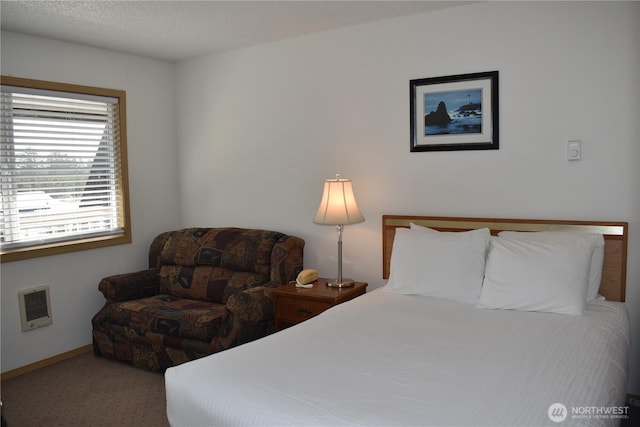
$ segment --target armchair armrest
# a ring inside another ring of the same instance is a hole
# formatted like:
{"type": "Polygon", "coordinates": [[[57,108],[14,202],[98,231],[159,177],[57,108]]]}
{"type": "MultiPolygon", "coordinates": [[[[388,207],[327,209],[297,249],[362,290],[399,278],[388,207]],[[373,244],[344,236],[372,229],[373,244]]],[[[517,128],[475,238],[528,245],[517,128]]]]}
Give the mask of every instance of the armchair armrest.
{"type": "Polygon", "coordinates": [[[271,264],[270,281],[279,285],[287,283],[295,279],[298,274],[303,268],[303,254],[305,243],[303,239],[293,236],[283,236],[274,246],[271,257],[271,264]]]}
{"type": "Polygon", "coordinates": [[[227,301],[226,306],[227,310],[233,314],[235,321],[240,321],[245,324],[253,324],[275,319],[274,308],[274,299],[271,289],[279,285],[268,282],[267,284],[239,292],[230,296],[227,301]]]}
{"type": "Polygon", "coordinates": [[[264,285],[242,291],[232,295],[228,299],[226,305],[227,316],[221,327],[220,334],[212,341],[212,346],[217,352],[241,344],[252,341],[274,331],[275,317],[274,297],[271,289],[279,285],[269,282],[264,285]]]}
{"type": "Polygon", "coordinates": [[[124,301],[148,297],[159,293],[160,285],[157,269],[149,269],[136,272],[110,276],[102,279],[99,284],[98,288],[103,294],[108,302],[124,301]]]}

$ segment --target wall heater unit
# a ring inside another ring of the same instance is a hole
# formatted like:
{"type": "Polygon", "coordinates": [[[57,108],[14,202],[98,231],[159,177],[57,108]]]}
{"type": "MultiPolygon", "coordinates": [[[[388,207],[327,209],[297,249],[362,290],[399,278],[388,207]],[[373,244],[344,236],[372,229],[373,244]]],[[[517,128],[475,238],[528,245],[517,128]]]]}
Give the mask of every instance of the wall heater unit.
{"type": "Polygon", "coordinates": [[[44,285],[18,291],[22,331],[28,331],[52,324],[49,290],[49,286],[44,285]]]}

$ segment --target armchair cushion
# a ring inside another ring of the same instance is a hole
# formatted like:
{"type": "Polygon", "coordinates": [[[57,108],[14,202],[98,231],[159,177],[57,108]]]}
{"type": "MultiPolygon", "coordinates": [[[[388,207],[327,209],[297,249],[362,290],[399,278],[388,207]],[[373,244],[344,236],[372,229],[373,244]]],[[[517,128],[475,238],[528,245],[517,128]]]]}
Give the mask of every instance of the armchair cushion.
{"type": "Polygon", "coordinates": [[[225,309],[223,305],[193,300],[178,298],[174,296],[161,294],[155,296],[110,304],[104,314],[112,323],[128,327],[138,331],[141,335],[147,331],[163,335],[196,339],[202,341],[211,341],[217,334],[221,319],[225,317],[225,309]]]}
{"type": "Polygon", "coordinates": [[[160,286],[160,292],[182,298],[213,302],[224,304],[230,295],[251,287],[259,286],[268,280],[268,276],[251,272],[235,271],[227,268],[211,266],[165,265],[160,268],[159,276],[160,286]]]}
{"type": "Polygon", "coordinates": [[[248,230],[233,228],[228,228],[215,230],[200,228],[192,228],[179,231],[171,234],[166,243],[160,257],[163,265],[176,265],[191,266],[202,265],[219,266],[236,271],[252,272],[268,276],[270,272],[270,265],[272,249],[275,244],[283,234],[277,232],[258,230],[248,230]]]}

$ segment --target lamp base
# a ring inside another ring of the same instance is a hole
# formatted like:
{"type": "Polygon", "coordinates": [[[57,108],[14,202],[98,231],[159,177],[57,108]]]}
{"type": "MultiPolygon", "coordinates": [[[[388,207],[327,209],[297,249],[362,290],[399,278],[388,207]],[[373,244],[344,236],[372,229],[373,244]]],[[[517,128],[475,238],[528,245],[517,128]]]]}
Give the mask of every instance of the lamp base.
{"type": "Polygon", "coordinates": [[[343,280],[336,279],[332,279],[327,281],[327,286],[337,288],[343,288],[352,287],[355,285],[355,281],[351,279],[345,278],[341,279],[343,280]]]}

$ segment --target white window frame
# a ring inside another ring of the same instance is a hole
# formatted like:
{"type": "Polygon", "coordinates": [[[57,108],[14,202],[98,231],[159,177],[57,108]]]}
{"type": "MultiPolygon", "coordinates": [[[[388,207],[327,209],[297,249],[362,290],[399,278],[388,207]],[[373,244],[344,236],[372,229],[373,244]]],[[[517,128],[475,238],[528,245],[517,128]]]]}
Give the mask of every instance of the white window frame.
{"type": "MultiPolygon", "coordinates": [[[[2,114],[6,117],[5,113],[12,116],[3,121],[3,127],[1,131],[2,157],[3,167],[0,171],[0,203],[2,219],[0,226],[0,262],[6,262],[115,245],[131,243],[131,228],[129,202],[126,133],[126,95],[125,91],[20,78],[8,76],[1,76],[1,83],[4,91],[22,92],[32,90],[36,92],[46,91],[49,96],[78,99],[110,99],[112,107],[117,136],[113,138],[113,147],[115,154],[108,161],[114,172],[107,187],[108,197],[101,196],[100,201],[109,200],[104,215],[109,215],[108,226],[97,227],[98,231],[87,231],[87,224],[83,222],[83,227],[78,227],[78,218],[66,220],[66,215],[60,215],[64,220],[56,220],[56,232],[34,238],[34,234],[28,237],[15,233],[13,240],[4,237],[6,233],[15,232],[16,227],[5,229],[5,224],[22,218],[16,206],[16,191],[12,187],[12,167],[5,167],[12,158],[12,149],[15,145],[13,113],[10,103],[2,105],[2,114]]],[[[29,194],[22,193],[23,198],[38,195],[44,191],[34,191],[29,194]]],[[[79,215],[82,208],[76,206],[79,215]]],[[[52,175],[44,177],[45,181],[49,179],[52,175]]],[[[104,182],[101,176],[100,183],[104,182]]]]}

